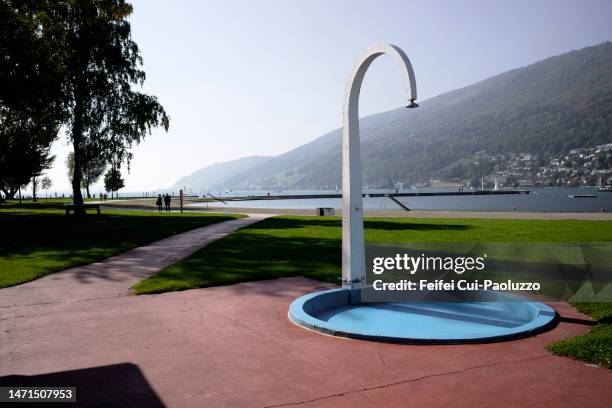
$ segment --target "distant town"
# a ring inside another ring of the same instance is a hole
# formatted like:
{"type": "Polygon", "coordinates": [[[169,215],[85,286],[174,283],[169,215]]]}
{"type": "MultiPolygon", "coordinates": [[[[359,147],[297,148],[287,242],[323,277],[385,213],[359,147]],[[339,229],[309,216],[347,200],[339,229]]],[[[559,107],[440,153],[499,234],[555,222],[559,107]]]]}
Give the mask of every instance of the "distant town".
{"type": "MultiPolygon", "coordinates": [[[[496,184],[500,187],[555,187],[604,186],[612,184],[612,143],[601,145],[571,149],[565,156],[554,158],[545,158],[541,155],[527,152],[506,154],[491,155],[484,151],[476,153],[467,167],[469,183],[472,187],[479,188],[483,185],[490,187],[496,184]]],[[[429,186],[447,185],[453,182],[441,180],[431,180],[429,186]]]]}

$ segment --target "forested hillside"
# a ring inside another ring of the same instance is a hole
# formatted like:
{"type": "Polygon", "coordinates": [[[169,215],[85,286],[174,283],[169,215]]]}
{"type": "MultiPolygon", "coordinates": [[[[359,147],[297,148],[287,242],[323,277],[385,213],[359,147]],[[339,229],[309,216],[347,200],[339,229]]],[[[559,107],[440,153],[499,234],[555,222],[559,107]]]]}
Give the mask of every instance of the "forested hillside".
{"type": "MultiPolygon", "coordinates": [[[[539,155],[544,159],[563,155],[572,148],[588,146],[612,142],[612,43],[605,43],[552,57],[525,67],[509,71],[464,88],[446,93],[423,102],[419,109],[398,109],[361,119],[363,179],[370,187],[390,187],[396,182],[413,183],[427,181],[433,178],[458,181],[473,176],[467,164],[478,151],[493,155],[526,152],[539,155]]],[[[224,179],[227,186],[233,188],[255,186],[331,186],[341,183],[341,129],[337,129],[303,146],[224,179]]]]}

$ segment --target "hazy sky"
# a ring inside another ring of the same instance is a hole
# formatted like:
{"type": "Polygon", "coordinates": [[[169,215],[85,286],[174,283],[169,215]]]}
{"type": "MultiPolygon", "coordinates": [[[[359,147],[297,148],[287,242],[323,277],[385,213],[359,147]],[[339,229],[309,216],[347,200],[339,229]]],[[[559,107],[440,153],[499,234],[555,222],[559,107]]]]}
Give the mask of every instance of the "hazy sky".
{"type": "MultiPolygon", "coordinates": [[[[250,155],[275,155],[296,147],[340,126],[345,81],[360,53],[371,43],[385,41],[398,45],[407,53],[414,67],[420,100],[475,82],[510,69],[526,65],[553,55],[612,39],[612,1],[427,1],[286,0],[202,1],[132,0],[135,12],[131,17],[133,37],[141,49],[147,78],[144,90],[157,96],[172,118],[169,133],[157,130],[135,149],[130,174],[125,169],[126,187],[123,191],[150,191],[170,186],[179,178],[209,164],[250,155]]],[[[380,57],[372,66],[364,82],[360,110],[362,116],[399,107],[404,101],[402,75],[391,58],[380,57]]],[[[69,190],[64,161],[69,149],[62,139],[55,143],[56,165],[49,173],[57,190],[69,190]]],[[[93,191],[102,191],[99,184],[93,191]]]]}

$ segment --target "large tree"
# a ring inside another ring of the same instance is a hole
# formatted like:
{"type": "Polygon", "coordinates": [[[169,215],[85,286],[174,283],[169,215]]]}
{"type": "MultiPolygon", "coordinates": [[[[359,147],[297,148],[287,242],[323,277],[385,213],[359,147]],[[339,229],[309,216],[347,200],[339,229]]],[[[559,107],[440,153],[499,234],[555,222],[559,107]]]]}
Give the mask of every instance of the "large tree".
{"type": "Polygon", "coordinates": [[[73,198],[77,214],[84,214],[81,184],[88,157],[101,157],[107,162],[119,163],[127,162],[128,166],[132,156],[130,150],[134,143],[139,143],[156,125],[168,130],[169,119],[164,109],[154,96],[145,94],[137,89],[145,81],[145,73],[141,70],[142,60],[137,44],[131,39],[131,29],[127,18],[132,12],[132,6],[123,0],[60,0],[44,2],[45,7],[45,29],[51,34],[54,52],[61,57],[61,66],[65,67],[65,75],[62,88],[63,106],[68,117],[64,124],[73,146],[74,158],[74,170],[72,180],[73,198]],[[87,155],[94,150],[96,155],[87,155]]]}
{"type": "Polygon", "coordinates": [[[46,194],[46,198],[48,198],[48,191],[52,186],[53,185],[52,181],[48,176],[44,176],[41,181],[41,188],[45,190],[46,194]]]}
{"type": "Polygon", "coordinates": [[[113,197],[113,193],[116,193],[120,189],[124,187],[124,181],[122,177],[121,178],[121,173],[119,169],[113,166],[106,174],[104,178],[104,184],[106,190],[111,192],[111,198],[113,197]]]}
{"type": "Polygon", "coordinates": [[[64,71],[52,47],[48,31],[42,29],[44,18],[39,11],[43,1],[25,0],[0,0],[0,190],[5,197],[12,198],[20,187],[26,185],[52,164],[53,158],[50,154],[50,145],[57,136],[60,123],[62,119],[61,88],[61,81],[64,71]]]}
{"type": "Polygon", "coordinates": [[[47,130],[43,129],[26,119],[20,120],[21,114],[9,109],[5,110],[0,107],[0,191],[5,198],[13,198],[20,187],[28,184],[34,178],[38,176],[52,165],[54,157],[50,153],[50,145],[57,135],[57,129],[47,130]]]}

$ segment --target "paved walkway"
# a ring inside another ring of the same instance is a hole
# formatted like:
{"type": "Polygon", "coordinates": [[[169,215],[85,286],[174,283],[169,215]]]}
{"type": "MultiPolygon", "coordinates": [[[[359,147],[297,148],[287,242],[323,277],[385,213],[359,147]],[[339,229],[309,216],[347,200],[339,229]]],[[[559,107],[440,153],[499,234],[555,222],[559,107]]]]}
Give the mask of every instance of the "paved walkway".
{"type": "Polygon", "coordinates": [[[296,326],[287,320],[288,305],[298,295],[330,286],[304,278],[288,278],[148,296],[125,296],[34,306],[19,306],[3,310],[0,322],[0,384],[76,385],[80,402],[87,406],[249,407],[421,407],[473,406],[607,407],[612,399],[612,371],[546,353],[545,346],[553,341],[585,332],[590,327],[579,320],[585,318],[564,303],[552,304],[563,316],[576,319],[563,322],[554,330],[530,338],[508,342],[479,345],[414,346],[386,344],[329,337],[296,326]]]}
{"type": "Polygon", "coordinates": [[[252,214],[247,217],[214,224],[195,229],[166,238],[93,264],[71,268],[24,284],[0,290],[0,314],[3,308],[31,305],[35,306],[61,302],[68,302],[128,295],[130,286],[158,272],[167,266],[187,257],[211,242],[221,238],[241,228],[271,216],[272,214],[252,214]]]}
{"type": "Polygon", "coordinates": [[[466,406],[607,407],[612,399],[612,371],[546,353],[545,346],[553,341],[587,332],[589,321],[565,303],[551,304],[566,319],[551,331],[526,339],[494,344],[421,346],[396,345],[336,338],[309,331],[290,323],[287,317],[288,304],[299,295],[331,286],[313,280],[297,277],[146,296],[127,296],[127,290],[133,283],[235,229],[261,219],[257,216],[206,227],[164,240],[93,265],[75,268],[21,286],[0,290],[0,385],[76,385],[79,406],[208,407],[382,407],[386,408],[466,406]]]}

